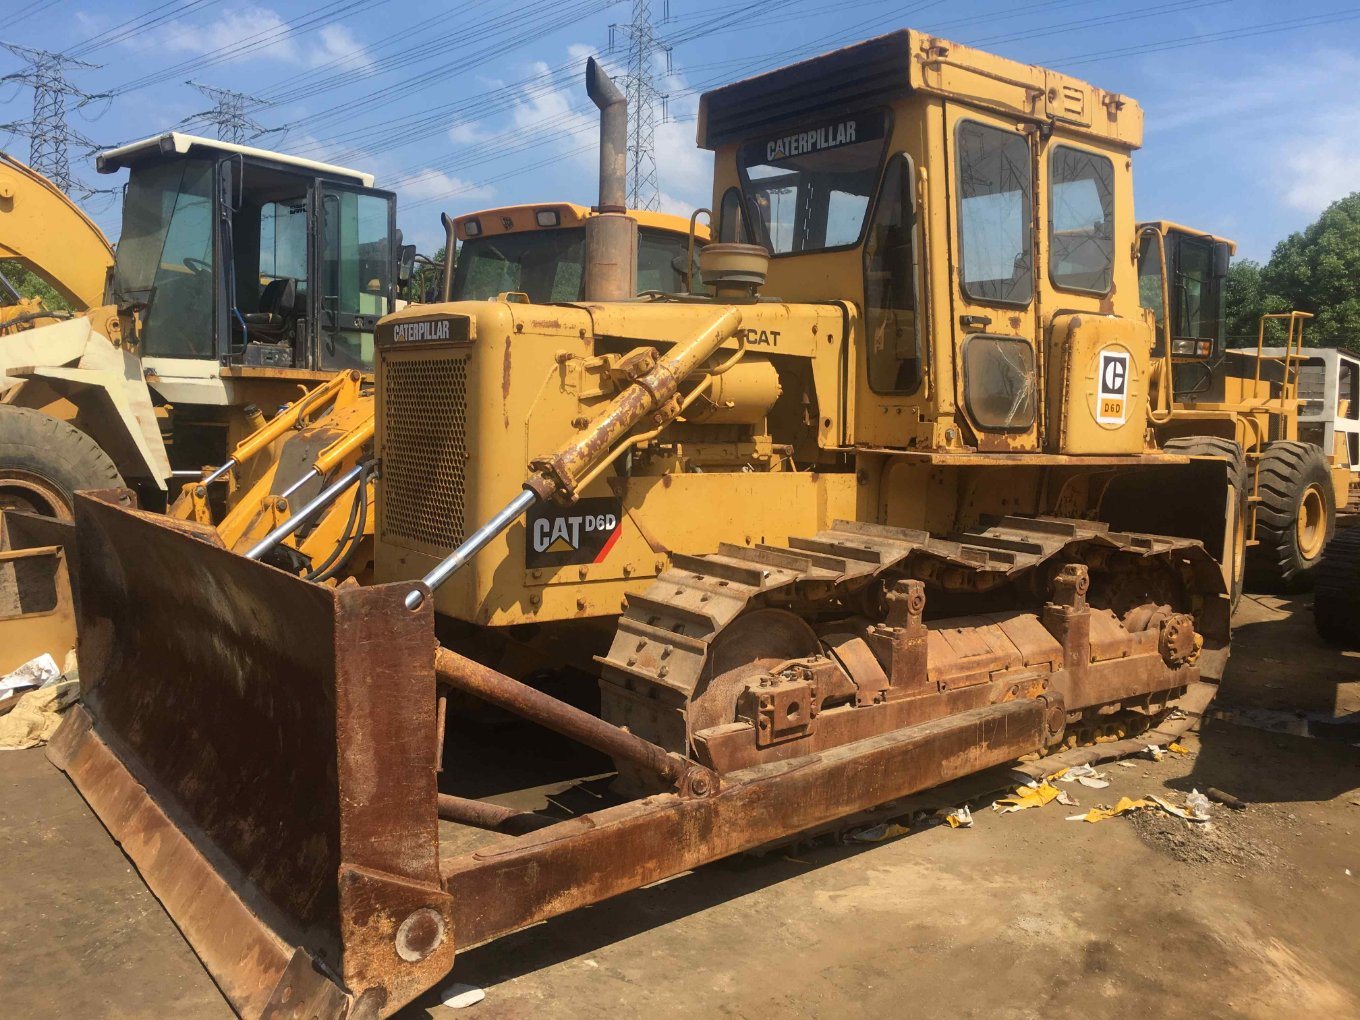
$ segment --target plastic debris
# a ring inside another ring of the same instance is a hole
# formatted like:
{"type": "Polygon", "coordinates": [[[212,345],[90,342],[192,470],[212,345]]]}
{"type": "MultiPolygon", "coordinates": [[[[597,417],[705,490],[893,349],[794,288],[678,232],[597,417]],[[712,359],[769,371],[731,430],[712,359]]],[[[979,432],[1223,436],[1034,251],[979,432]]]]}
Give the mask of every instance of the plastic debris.
{"type": "Polygon", "coordinates": [[[909,834],[909,828],[894,822],[885,822],[863,828],[846,834],[842,842],[853,843],[877,843],[893,838],[909,834]]]}
{"type": "Polygon", "coordinates": [[[1191,753],[1188,748],[1176,742],[1172,742],[1167,745],[1167,750],[1178,755],[1188,755],[1191,753]]]}
{"type": "Polygon", "coordinates": [[[1103,806],[1098,806],[1082,814],[1068,816],[1067,821],[1082,821],[1094,823],[1125,814],[1151,808],[1156,806],[1152,800],[1123,797],[1113,807],[1103,806]]]}
{"type": "Polygon", "coordinates": [[[0,701],[16,696],[22,690],[37,688],[53,683],[62,676],[62,672],[51,655],[44,652],[15,669],[0,680],[0,701]]]}
{"type": "Polygon", "coordinates": [[[1148,758],[1154,761],[1160,761],[1165,757],[1166,751],[1158,745],[1150,744],[1145,747],[1141,753],[1148,758]]]}
{"type": "Polygon", "coordinates": [[[1126,761],[1120,761],[1116,763],[1119,767],[1132,769],[1139,767],[1136,762],[1126,761]]]}
{"type": "Polygon", "coordinates": [[[1071,767],[1054,774],[1060,781],[1066,783],[1076,782],[1089,788],[1102,789],[1110,785],[1106,779],[1104,773],[1097,772],[1091,765],[1087,764],[1071,767]]]}
{"type": "Polygon", "coordinates": [[[1193,787],[1191,792],[1186,799],[1186,807],[1191,813],[1194,820],[1207,820],[1210,815],[1210,800],[1193,787]]]}
{"type": "Polygon", "coordinates": [[[966,804],[944,815],[944,821],[952,828],[971,828],[973,825],[973,818],[970,809],[966,804]]]}
{"type": "Polygon", "coordinates": [[[1056,802],[1061,805],[1069,807],[1080,807],[1079,802],[1073,799],[1065,790],[1059,792],[1056,802]]]}
{"type": "Polygon", "coordinates": [[[1004,814],[1042,806],[1056,799],[1060,791],[1045,780],[1041,783],[1034,781],[1017,788],[1011,795],[999,799],[992,804],[993,810],[1004,814]]]}
{"type": "Polygon", "coordinates": [[[484,1000],[486,996],[484,989],[473,985],[462,983],[453,983],[440,992],[442,1004],[447,1007],[456,1009],[467,1008],[484,1000]]]}

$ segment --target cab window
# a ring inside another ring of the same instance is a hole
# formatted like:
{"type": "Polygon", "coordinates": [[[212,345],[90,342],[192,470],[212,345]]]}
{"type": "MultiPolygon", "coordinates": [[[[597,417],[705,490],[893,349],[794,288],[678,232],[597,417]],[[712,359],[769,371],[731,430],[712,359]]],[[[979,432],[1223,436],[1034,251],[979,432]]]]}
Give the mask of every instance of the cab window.
{"type": "Polygon", "coordinates": [[[1066,146],[1055,146],[1049,155],[1049,273],[1054,286],[1068,290],[1107,294],[1113,283],[1114,231],[1113,165],[1109,159],[1094,153],[1066,146]]]}
{"type": "Polygon", "coordinates": [[[745,196],[763,243],[776,255],[831,249],[856,244],[862,233],[886,142],[887,114],[881,110],[799,126],[743,145],[738,154],[745,196]]]}
{"type": "Polygon", "coordinates": [[[681,293],[686,290],[686,281],[683,269],[688,253],[688,235],[680,235],[656,229],[640,228],[638,240],[637,282],[637,293],[653,291],[669,294],[681,293]]]}
{"type": "Polygon", "coordinates": [[[958,125],[956,170],[960,209],[961,281],[964,293],[974,301],[1025,306],[1032,298],[1032,181],[1029,145],[1024,135],[965,120],[958,125]]]}
{"type": "Polygon", "coordinates": [[[888,164],[865,243],[865,317],[868,341],[867,361],[869,385],[879,393],[912,393],[919,388],[923,375],[923,361],[916,309],[914,240],[914,216],[911,201],[911,172],[906,156],[896,155],[888,164]]]}

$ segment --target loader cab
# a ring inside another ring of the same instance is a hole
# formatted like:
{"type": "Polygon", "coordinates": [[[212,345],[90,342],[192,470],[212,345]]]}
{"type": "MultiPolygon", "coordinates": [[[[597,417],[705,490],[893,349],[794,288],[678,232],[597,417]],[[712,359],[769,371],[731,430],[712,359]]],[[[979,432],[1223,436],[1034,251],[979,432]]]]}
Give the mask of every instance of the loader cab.
{"type": "Polygon", "coordinates": [[[99,154],[96,166],[105,174],[128,168],[123,226],[108,298],[135,316],[137,349],[153,370],[166,376],[216,374],[219,368],[326,373],[348,368],[372,371],[374,323],[393,308],[400,255],[393,194],[374,189],[372,175],[276,153],[171,132],[99,154]]]}
{"type": "Polygon", "coordinates": [[[1138,224],[1139,247],[1138,262],[1139,303],[1151,313],[1155,326],[1153,356],[1161,359],[1170,343],[1174,395],[1181,399],[1204,398],[1212,387],[1216,367],[1223,359],[1226,279],[1235,242],[1166,220],[1138,224]]]}
{"type": "Polygon", "coordinates": [[[699,143],[714,152],[718,239],[762,244],[772,255],[764,293],[786,301],[841,303],[846,311],[839,389],[829,406],[820,387],[821,421],[838,447],[1020,454],[1140,454],[1144,449],[1150,333],[1137,302],[1131,155],[1141,142],[1142,114],[1136,102],[1055,72],[1016,63],[918,32],[904,30],[704,94],[699,117],[699,143]],[[1110,384],[1103,405],[1090,384],[1108,373],[1110,384]]]}
{"type": "MultiPolygon", "coordinates": [[[[446,221],[449,249],[457,245],[457,261],[442,298],[447,301],[490,300],[502,294],[522,295],[532,304],[583,300],[585,283],[585,223],[595,213],[588,207],[567,202],[542,205],[522,205],[474,212],[446,221]]],[[[638,222],[637,291],[675,294],[689,290],[690,273],[686,267],[690,245],[689,224],[685,218],[656,212],[636,210],[628,212],[638,222]]],[[[695,245],[706,243],[710,236],[706,227],[695,227],[695,245]]]]}

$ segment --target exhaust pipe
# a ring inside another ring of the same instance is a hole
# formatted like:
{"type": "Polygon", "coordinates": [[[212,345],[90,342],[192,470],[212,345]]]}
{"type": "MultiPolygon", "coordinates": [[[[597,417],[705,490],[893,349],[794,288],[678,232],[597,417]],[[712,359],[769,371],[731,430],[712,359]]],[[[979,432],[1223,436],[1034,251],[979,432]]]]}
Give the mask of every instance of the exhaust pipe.
{"type": "Polygon", "coordinates": [[[586,85],[588,95],[600,110],[600,146],[599,199],[596,213],[586,222],[586,243],[585,296],[587,301],[618,301],[632,299],[636,294],[637,226],[626,210],[627,174],[627,100],[597,60],[591,56],[587,62],[586,85]]]}

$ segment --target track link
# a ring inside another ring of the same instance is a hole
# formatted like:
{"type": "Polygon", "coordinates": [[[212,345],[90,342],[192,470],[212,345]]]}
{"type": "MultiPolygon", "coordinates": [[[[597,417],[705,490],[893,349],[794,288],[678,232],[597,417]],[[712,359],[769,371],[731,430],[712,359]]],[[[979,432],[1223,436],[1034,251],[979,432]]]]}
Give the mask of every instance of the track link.
{"type": "MultiPolygon", "coordinates": [[[[1099,522],[1044,516],[1008,516],[975,531],[942,537],[922,531],[840,520],[809,538],[794,537],[781,545],[724,545],[709,555],[672,554],[672,565],[641,594],[629,598],[608,653],[600,658],[604,717],[679,753],[689,753],[689,709],[711,663],[715,642],[738,617],[754,608],[785,607],[808,616],[859,614],[894,579],[915,578],[956,590],[989,591],[1029,577],[1037,581],[1036,569],[1072,562],[1089,563],[1125,554],[1144,560],[1160,558],[1191,578],[1186,585],[1201,603],[1194,615],[1205,642],[1200,674],[1216,678],[1226,657],[1228,611],[1220,568],[1197,541],[1116,531],[1099,522]]],[[[807,653],[795,650],[787,658],[807,653]]]]}

